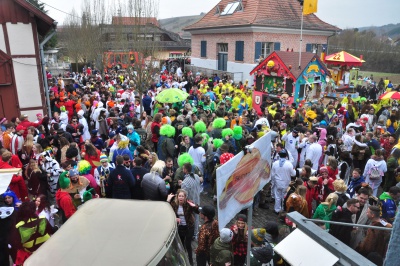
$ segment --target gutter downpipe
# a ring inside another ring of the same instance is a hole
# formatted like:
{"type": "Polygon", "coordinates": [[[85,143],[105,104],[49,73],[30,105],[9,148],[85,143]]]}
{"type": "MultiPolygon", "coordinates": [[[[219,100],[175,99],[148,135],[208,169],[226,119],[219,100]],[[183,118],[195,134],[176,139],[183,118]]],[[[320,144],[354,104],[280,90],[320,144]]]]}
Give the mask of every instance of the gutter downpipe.
{"type": "Polygon", "coordinates": [[[49,91],[47,78],[45,66],[44,53],[44,46],[53,36],[56,32],[56,30],[54,27],[52,31],[49,35],[47,35],[45,39],[40,43],[39,48],[42,71],[42,76],[44,83],[45,90],[46,102],[48,109],[48,117],[51,118],[52,118],[50,101],[49,95],[49,91]]]}

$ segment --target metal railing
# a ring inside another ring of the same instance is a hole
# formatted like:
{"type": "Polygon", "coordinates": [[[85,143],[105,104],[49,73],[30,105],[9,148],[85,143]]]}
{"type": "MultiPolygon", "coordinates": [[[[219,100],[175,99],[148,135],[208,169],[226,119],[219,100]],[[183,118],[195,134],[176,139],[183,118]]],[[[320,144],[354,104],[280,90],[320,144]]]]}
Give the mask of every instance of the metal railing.
{"type": "Polygon", "coordinates": [[[375,226],[370,225],[366,225],[350,223],[338,222],[332,221],[328,221],[316,219],[303,219],[303,221],[308,221],[320,223],[325,223],[341,225],[346,226],[356,227],[365,228],[369,228],[373,229],[380,230],[392,231],[392,228],[375,226]]]}

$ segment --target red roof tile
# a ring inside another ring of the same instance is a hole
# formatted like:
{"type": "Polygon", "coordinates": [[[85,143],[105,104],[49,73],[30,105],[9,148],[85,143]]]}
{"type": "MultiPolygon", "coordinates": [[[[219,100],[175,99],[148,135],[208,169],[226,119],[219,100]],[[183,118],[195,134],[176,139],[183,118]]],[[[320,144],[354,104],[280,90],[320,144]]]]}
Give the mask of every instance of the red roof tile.
{"type": "MultiPolygon", "coordinates": [[[[223,15],[215,14],[218,5],[221,13],[228,4],[234,2],[234,0],[222,0],[201,19],[197,22],[185,28],[184,30],[189,30],[209,28],[213,28],[251,25],[254,26],[263,26],[274,27],[291,28],[300,29],[302,11],[300,4],[294,0],[282,0],[278,1],[274,0],[243,0],[242,4],[244,7],[243,11],[237,11],[230,15],[223,15]]],[[[311,15],[304,16],[303,29],[327,31],[336,31],[341,29],[320,20],[315,14],[309,14],[311,15]]]]}
{"type": "Polygon", "coordinates": [[[158,27],[159,27],[159,24],[157,18],[153,17],[112,17],[112,24],[115,25],[141,25],[152,24],[158,27]]]}

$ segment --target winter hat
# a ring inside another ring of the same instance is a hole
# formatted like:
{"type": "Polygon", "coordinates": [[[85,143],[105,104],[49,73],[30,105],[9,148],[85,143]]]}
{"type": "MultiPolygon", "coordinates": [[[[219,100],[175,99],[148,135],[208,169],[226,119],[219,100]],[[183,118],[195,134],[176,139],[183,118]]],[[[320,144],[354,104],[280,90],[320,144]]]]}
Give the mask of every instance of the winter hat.
{"type": "Polygon", "coordinates": [[[189,136],[191,139],[193,136],[193,132],[191,128],[189,127],[183,127],[182,130],[182,136],[189,136]]]}
{"type": "Polygon", "coordinates": [[[68,175],[69,173],[69,177],[75,176],[80,174],[79,173],[76,169],[71,169],[70,171],[69,169],[68,175]]]}
{"type": "Polygon", "coordinates": [[[220,157],[220,164],[222,165],[224,164],[234,157],[234,154],[230,153],[223,153],[220,157]]]}
{"type": "Polygon", "coordinates": [[[206,125],[203,121],[199,121],[195,123],[194,126],[196,133],[205,133],[206,131],[206,125]]]}
{"type": "Polygon", "coordinates": [[[237,217],[237,221],[247,222],[247,216],[244,214],[239,214],[237,217]]]}
{"type": "Polygon", "coordinates": [[[225,127],[226,123],[226,121],[222,118],[216,118],[213,122],[212,126],[214,127],[212,128],[219,128],[221,129],[225,127]]]}
{"type": "Polygon", "coordinates": [[[193,159],[189,153],[182,153],[178,158],[178,166],[181,167],[186,163],[191,163],[189,164],[193,165],[194,161],[193,159]]]}
{"type": "Polygon", "coordinates": [[[216,149],[220,148],[223,143],[224,143],[222,139],[220,139],[216,138],[215,140],[214,138],[212,142],[213,144],[216,149]]]}
{"type": "Polygon", "coordinates": [[[77,112],[77,113],[79,116],[83,116],[84,115],[84,111],[82,109],[77,112]]]}
{"type": "Polygon", "coordinates": [[[262,245],[265,237],[266,231],[264,228],[257,228],[252,230],[251,239],[251,240],[255,245],[260,246],[262,245]]]}
{"type": "Polygon", "coordinates": [[[100,162],[108,162],[108,158],[105,154],[101,154],[100,157],[100,162]]]}
{"type": "Polygon", "coordinates": [[[231,242],[231,241],[233,237],[233,233],[230,229],[226,228],[223,228],[220,232],[220,239],[222,243],[227,243],[231,242]]]}
{"type": "Polygon", "coordinates": [[[66,189],[70,187],[70,183],[71,183],[70,179],[67,177],[68,171],[64,171],[64,172],[60,174],[59,179],[59,184],[61,189],[66,189]]]}
{"type": "Polygon", "coordinates": [[[21,125],[19,125],[16,127],[16,131],[20,131],[25,130],[25,127],[21,125]]]}
{"type": "Polygon", "coordinates": [[[252,253],[255,259],[257,259],[260,263],[264,264],[265,263],[269,263],[273,258],[273,250],[270,244],[265,245],[267,246],[261,247],[254,247],[251,249],[251,253],[252,253]]]}
{"type": "Polygon", "coordinates": [[[92,167],[89,162],[85,160],[81,160],[80,162],[79,160],[78,166],[78,168],[77,166],[80,175],[84,175],[89,174],[92,167]]]}
{"type": "Polygon", "coordinates": [[[321,174],[325,172],[328,173],[328,168],[324,166],[322,167],[320,167],[319,172],[321,174]]]}
{"type": "Polygon", "coordinates": [[[266,232],[266,233],[270,234],[273,238],[277,237],[279,234],[279,228],[277,223],[273,221],[267,221],[265,228],[266,232]]]}

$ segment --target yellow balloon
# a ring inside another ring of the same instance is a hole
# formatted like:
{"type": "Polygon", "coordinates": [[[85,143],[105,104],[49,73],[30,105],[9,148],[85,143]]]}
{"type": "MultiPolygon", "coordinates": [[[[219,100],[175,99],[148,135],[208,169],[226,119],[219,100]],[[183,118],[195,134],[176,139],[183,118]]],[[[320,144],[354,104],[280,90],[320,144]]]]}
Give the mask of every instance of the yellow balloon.
{"type": "Polygon", "coordinates": [[[275,65],[274,61],[270,60],[267,62],[267,67],[271,68],[275,66],[275,65]]]}

